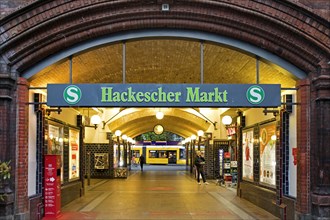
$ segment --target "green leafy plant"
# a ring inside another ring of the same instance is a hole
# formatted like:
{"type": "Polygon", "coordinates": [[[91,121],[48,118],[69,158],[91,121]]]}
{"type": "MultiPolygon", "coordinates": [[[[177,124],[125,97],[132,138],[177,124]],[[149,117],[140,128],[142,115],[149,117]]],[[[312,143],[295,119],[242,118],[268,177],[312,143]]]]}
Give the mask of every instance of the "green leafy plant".
{"type": "Polygon", "coordinates": [[[8,179],[10,179],[11,175],[10,173],[11,169],[10,162],[12,161],[3,161],[3,163],[0,159],[0,176],[1,180],[0,181],[8,179]]]}
{"type": "Polygon", "coordinates": [[[0,159],[0,192],[1,192],[0,196],[0,200],[4,201],[4,195],[5,195],[7,190],[5,189],[6,185],[4,184],[7,180],[11,178],[11,167],[10,165],[11,161],[1,161],[0,159]]]}

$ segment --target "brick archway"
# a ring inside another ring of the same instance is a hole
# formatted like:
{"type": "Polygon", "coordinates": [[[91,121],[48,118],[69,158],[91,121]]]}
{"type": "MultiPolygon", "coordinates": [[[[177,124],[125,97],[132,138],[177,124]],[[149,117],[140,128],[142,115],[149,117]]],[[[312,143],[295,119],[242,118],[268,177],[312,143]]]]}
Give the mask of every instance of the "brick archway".
{"type": "MultiPolygon", "coordinates": [[[[312,184],[320,185],[323,180],[319,179],[318,173],[319,169],[326,171],[328,164],[317,159],[322,153],[324,158],[329,155],[327,134],[318,131],[328,131],[330,126],[319,122],[329,121],[329,114],[322,109],[329,109],[329,87],[330,83],[329,72],[329,22],[305,9],[287,1],[261,1],[253,0],[229,2],[225,0],[213,1],[175,1],[171,0],[157,1],[87,1],[63,1],[36,1],[20,9],[4,18],[0,21],[1,30],[0,35],[1,67],[0,77],[8,80],[0,82],[0,107],[0,111],[7,115],[12,115],[15,109],[18,112],[22,100],[16,101],[19,91],[15,90],[12,81],[39,62],[53,54],[59,53],[65,49],[96,38],[120,32],[145,29],[168,28],[182,30],[194,30],[224,36],[251,44],[283,58],[309,75],[310,80],[300,82],[299,87],[306,86],[299,92],[300,98],[305,101],[298,126],[303,130],[299,135],[305,135],[298,144],[304,145],[302,155],[308,157],[307,162],[303,162],[301,167],[303,172],[310,169],[315,172],[306,175],[306,180],[299,184],[298,192],[305,192],[304,197],[298,198],[298,213],[310,215],[312,211],[310,200],[313,199],[312,203],[321,206],[324,199],[329,202],[329,194],[319,196],[318,192],[312,197],[309,190],[312,184]],[[169,11],[161,11],[164,3],[169,4],[169,11]],[[314,158],[317,162],[310,163],[314,158]],[[310,150],[314,152],[311,157],[310,150]],[[310,149],[312,145],[315,149],[310,149]]],[[[13,125],[18,123],[22,127],[16,128],[16,133],[26,130],[25,117],[20,115],[19,118],[12,117],[2,124],[6,132],[0,133],[0,143],[5,145],[5,152],[10,151],[12,156],[17,154],[11,150],[16,148],[16,144],[26,147],[26,143],[16,140],[9,143],[6,137],[13,137],[13,125]]],[[[17,213],[25,213],[28,205],[24,197],[17,200],[17,213]]],[[[24,172],[24,167],[18,167],[19,172],[24,172]]],[[[22,80],[15,83],[22,86],[22,80]]]]}
{"type": "Polygon", "coordinates": [[[57,53],[64,49],[88,40],[107,35],[124,31],[143,29],[166,28],[197,30],[224,36],[246,42],[264,49],[287,60],[307,73],[315,72],[319,63],[326,58],[329,51],[329,39],[327,25],[327,21],[305,10],[287,2],[280,3],[276,1],[261,2],[255,1],[247,1],[243,3],[229,3],[225,1],[117,1],[102,1],[90,3],[83,1],[62,1],[56,2],[50,1],[48,2],[36,2],[10,15],[2,20],[1,48],[5,61],[13,70],[21,72],[34,65],[39,61],[52,54],[57,53]],[[161,11],[162,4],[157,2],[169,3],[169,11],[161,11]]]}

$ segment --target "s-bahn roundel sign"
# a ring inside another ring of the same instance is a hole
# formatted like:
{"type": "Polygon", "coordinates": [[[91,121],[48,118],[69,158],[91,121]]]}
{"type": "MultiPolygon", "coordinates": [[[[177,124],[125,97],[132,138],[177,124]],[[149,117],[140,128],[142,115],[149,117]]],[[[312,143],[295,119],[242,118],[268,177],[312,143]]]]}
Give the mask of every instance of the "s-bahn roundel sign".
{"type": "Polygon", "coordinates": [[[254,85],[250,87],[249,88],[246,93],[247,100],[252,104],[259,104],[263,101],[265,97],[265,93],[263,89],[263,88],[259,87],[261,86],[254,85]]]}
{"type": "Polygon", "coordinates": [[[71,104],[75,104],[79,102],[82,96],[82,93],[79,87],[74,85],[70,85],[65,88],[63,93],[63,97],[66,103],[71,104]]]}

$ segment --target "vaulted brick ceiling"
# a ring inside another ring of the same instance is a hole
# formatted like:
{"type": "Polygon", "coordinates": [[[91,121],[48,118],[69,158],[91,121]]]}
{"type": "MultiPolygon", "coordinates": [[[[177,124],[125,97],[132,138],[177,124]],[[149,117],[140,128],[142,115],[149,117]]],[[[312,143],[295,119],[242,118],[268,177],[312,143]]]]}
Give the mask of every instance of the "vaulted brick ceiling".
{"type": "MultiPolygon", "coordinates": [[[[152,39],[126,42],[126,61],[125,83],[185,83],[197,84],[201,83],[200,50],[200,42],[174,39],[152,39]]],[[[205,42],[204,45],[204,77],[203,82],[207,84],[211,83],[218,84],[252,84],[256,83],[256,58],[242,52],[220,45],[205,42]]],[[[121,42],[116,44],[112,44],[82,52],[73,56],[72,75],[73,83],[123,83],[123,46],[121,42]]],[[[206,125],[204,119],[196,114],[188,114],[184,111],[169,111],[167,118],[164,122],[168,130],[181,135],[186,136],[200,129],[206,130],[211,124],[206,125]]],[[[70,61],[67,59],[47,67],[29,79],[31,86],[36,87],[43,87],[50,83],[70,83],[70,61]]],[[[156,122],[154,119],[154,114],[147,109],[144,110],[149,114],[144,117],[135,117],[138,115],[145,115],[141,111],[126,115],[126,119],[123,118],[112,123],[112,129],[121,129],[125,131],[133,137],[147,131],[150,131],[156,122]]],[[[282,87],[295,87],[295,80],[294,76],[282,68],[271,63],[259,61],[259,83],[264,84],[281,84],[282,87]]]]}
{"type": "MultiPolygon", "coordinates": [[[[169,39],[153,39],[155,40],[132,41],[126,43],[126,83],[200,83],[200,42],[169,39]]],[[[219,45],[204,43],[204,83],[227,84],[233,84],[256,83],[256,59],[244,53],[219,45]]],[[[74,55],[72,72],[73,76],[73,83],[123,83],[122,44],[119,43],[97,48],[74,55]]],[[[45,86],[49,83],[69,83],[69,73],[70,67],[69,60],[63,60],[44,69],[30,79],[31,86],[45,86]]],[[[264,84],[280,84],[284,87],[294,87],[295,81],[292,75],[282,68],[271,63],[260,62],[259,77],[259,83],[264,84]]]]}
{"type": "Polygon", "coordinates": [[[124,110],[119,118],[110,121],[106,126],[113,132],[117,130],[121,130],[123,134],[133,137],[146,132],[152,131],[155,125],[160,124],[163,126],[165,131],[169,131],[173,133],[177,134],[183,137],[188,137],[193,134],[197,135],[197,131],[200,130],[206,131],[209,127],[213,125],[198,113],[199,109],[175,108],[131,108],[126,110],[124,110]],[[158,110],[164,113],[164,118],[160,120],[156,119],[155,115],[158,110]]]}

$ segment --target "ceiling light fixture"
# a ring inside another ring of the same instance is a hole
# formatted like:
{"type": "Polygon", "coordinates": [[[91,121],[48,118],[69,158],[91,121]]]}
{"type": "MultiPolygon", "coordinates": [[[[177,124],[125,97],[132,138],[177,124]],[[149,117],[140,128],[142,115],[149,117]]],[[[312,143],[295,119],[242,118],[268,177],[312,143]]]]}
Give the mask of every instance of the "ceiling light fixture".
{"type": "Polygon", "coordinates": [[[204,135],[204,131],[200,130],[197,132],[198,136],[199,137],[200,137],[204,135]]]}
{"type": "Polygon", "coordinates": [[[159,120],[163,119],[164,115],[164,113],[160,111],[159,110],[156,114],[156,118],[159,120]]]}

